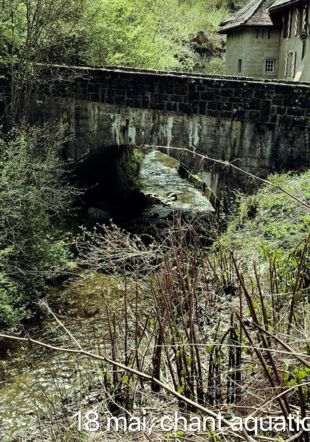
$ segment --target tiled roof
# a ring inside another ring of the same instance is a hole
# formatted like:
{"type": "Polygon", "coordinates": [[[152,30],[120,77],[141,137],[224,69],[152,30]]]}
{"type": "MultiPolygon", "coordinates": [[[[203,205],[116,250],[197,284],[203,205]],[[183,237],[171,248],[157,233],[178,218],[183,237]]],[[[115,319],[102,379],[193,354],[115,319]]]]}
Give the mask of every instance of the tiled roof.
{"type": "Polygon", "coordinates": [[[221,22],[220,27],[221,25],[220,33],[225,33],[229,32],[234,29],[238,28],[263,26],[264,27],[272,27],[273,25],[272,21],[269,14],[268,9],[274,2],[274,0],[250,0],[246,5],[229,18],[221,22]]]}

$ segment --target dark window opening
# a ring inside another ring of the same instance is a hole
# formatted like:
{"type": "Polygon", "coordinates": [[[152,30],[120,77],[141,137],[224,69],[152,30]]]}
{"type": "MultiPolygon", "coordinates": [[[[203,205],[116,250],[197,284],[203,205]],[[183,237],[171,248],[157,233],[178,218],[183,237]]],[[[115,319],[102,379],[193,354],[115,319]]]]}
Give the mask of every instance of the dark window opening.
{"type": "Polygon", "coordinates": [[[238,62],[238,73],[242,73],[242,59],[239,59],[238,62]]]}
{"type": "Polygon", "coordinates": [[[308,6],[305,6],[303,10],[302,16],[302,20],[301,29],[300,33],[307,33],[308,31],[308,6]]]}
{"type": "Polygon", "coordinates": [[[296,8],[296,13],[295,30],[295,36],[301,35],[300,34],[302,30],[302,22],[303,12],[302,8],[296,8]]]}
{"type": "Polygon", "coordinates": [[[306,46],[306,42],[307,41],[303,40],[302,45],[302,61],[304,59],[306,46]]]}

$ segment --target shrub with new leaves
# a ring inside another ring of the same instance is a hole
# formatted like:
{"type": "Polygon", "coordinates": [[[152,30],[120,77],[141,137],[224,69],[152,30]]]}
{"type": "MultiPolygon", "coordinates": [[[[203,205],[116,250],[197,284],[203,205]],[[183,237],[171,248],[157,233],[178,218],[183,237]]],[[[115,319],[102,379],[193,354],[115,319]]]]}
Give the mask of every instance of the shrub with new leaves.
{"type": "Polygon", "coordinates": [[[46,281],[55,277],[59,274],[63,273],[68,264],[69,255],[67,247],[56,228],[57,220],[68,213],[77,192],[69,183],[69,178],[64,165],[59,155],[59,151],[64,141],[61,135],[54,132],[52,137],[50,130],[46,127],[42,129],[16,130],[5,138],[0,136],[0,197],[1,201],[0,224],[0,325],[12,325],[26,316],[29,303],[44,289],[46,281]]]}

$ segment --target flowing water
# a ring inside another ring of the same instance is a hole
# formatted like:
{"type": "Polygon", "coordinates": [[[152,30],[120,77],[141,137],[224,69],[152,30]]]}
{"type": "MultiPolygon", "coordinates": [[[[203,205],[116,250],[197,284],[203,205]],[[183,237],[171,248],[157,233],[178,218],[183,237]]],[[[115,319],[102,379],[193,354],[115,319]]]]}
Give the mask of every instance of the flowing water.
{"type": "MultiPolygon", "coordinates": [[[[48,420],[53,414],[61,416],[67,412],[66,405],[72,396],[77,410],[78,404],[91,396],[93,386],[101,382],[104,368],[101,363],[88,358],[61,352],[56,352],[25,343],[16,343],[0,362],[0,441],[14,441],[15,434],[40,427],[40,422],[48,420]]],[[[108,328],[104,306],[111,304],[116,308],[122,297],[123,291],[123,283],[115,277],[97,274],[89,276],[84,280],[73,283],[60,294],[51,294],[50,299],[59,317],[85,350],[98,352],[98,341],[104,350],[108,328]]],[[[146,211],[144,217],[165,217],[175,211],[196,214],[208,214],[214,210],[207,197],[186,180],[181,178],[178,171],[179,165],[176,160],[157,151],[146,154],[141,168],[140,177],[144,194],[154,202],[146,211]]],[[[77,348],[70,338],[51,316],[47,316],[40,324],[27,331],[32,337],[53,345],[77,348]]]]}
{"type": "MultiPolygon", "coordinates": [[[[15,440],[13,436],[22,430],[30,430],[38,427],[41,421],[49,418],[52,414],[62,416],[66,411],[66,403],[74,394],[74,403],[77,409],[79,402],[84,400],[87,393],[88,400],[92,393],[92,386],[101,382],[104,368],[101,363],[88,358],[66,353],[59,353],[27,344],[16,344],[0,362],[0,442],[15,440]]],[[[90,275],[84,280],[73,284],[61,294],[61,299],[57,300],[57,315],[78,341],[85,350],[99,352],[97,345],[99,341],[104,350],[107,327],[105,311],[105,306],[113,301],[116,307],[122,296],[123,290],[123,284],[113,276],[99,275],[90,275]]],[[[59,324],[50,316],[37,326],[29,330],[29,335],[40,340],[53,345],[77,348],[59,324]]]]}

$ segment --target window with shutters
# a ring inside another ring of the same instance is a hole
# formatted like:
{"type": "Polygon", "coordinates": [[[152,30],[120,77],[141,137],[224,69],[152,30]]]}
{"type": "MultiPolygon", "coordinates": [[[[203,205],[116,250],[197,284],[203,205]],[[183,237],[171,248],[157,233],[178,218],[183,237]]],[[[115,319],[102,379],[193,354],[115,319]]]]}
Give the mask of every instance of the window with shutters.
{"type": "Polygon", "coordinates": [[[290,38],[291,36],[292,18],[292,11],[290,11],[286,13],[284,17],[283,28],[283,38],[290,38]]]}
{"type": "Polygon", "coordinates": [[[284,70],[284,74],[285,78],[290,79],[288,80],[293,80],[295,76],[296,72],[296,67],[297,55],[296,51],[290,51],[286,53],[284,70]]]}
{"type": "Polygon", "coordinates": [[[295,13],[295,30],[294,35],[297,36],[299,35],[301,31],[302,15],[302,10],[301,12],[300,8],[296,8],[295,13]]]}

